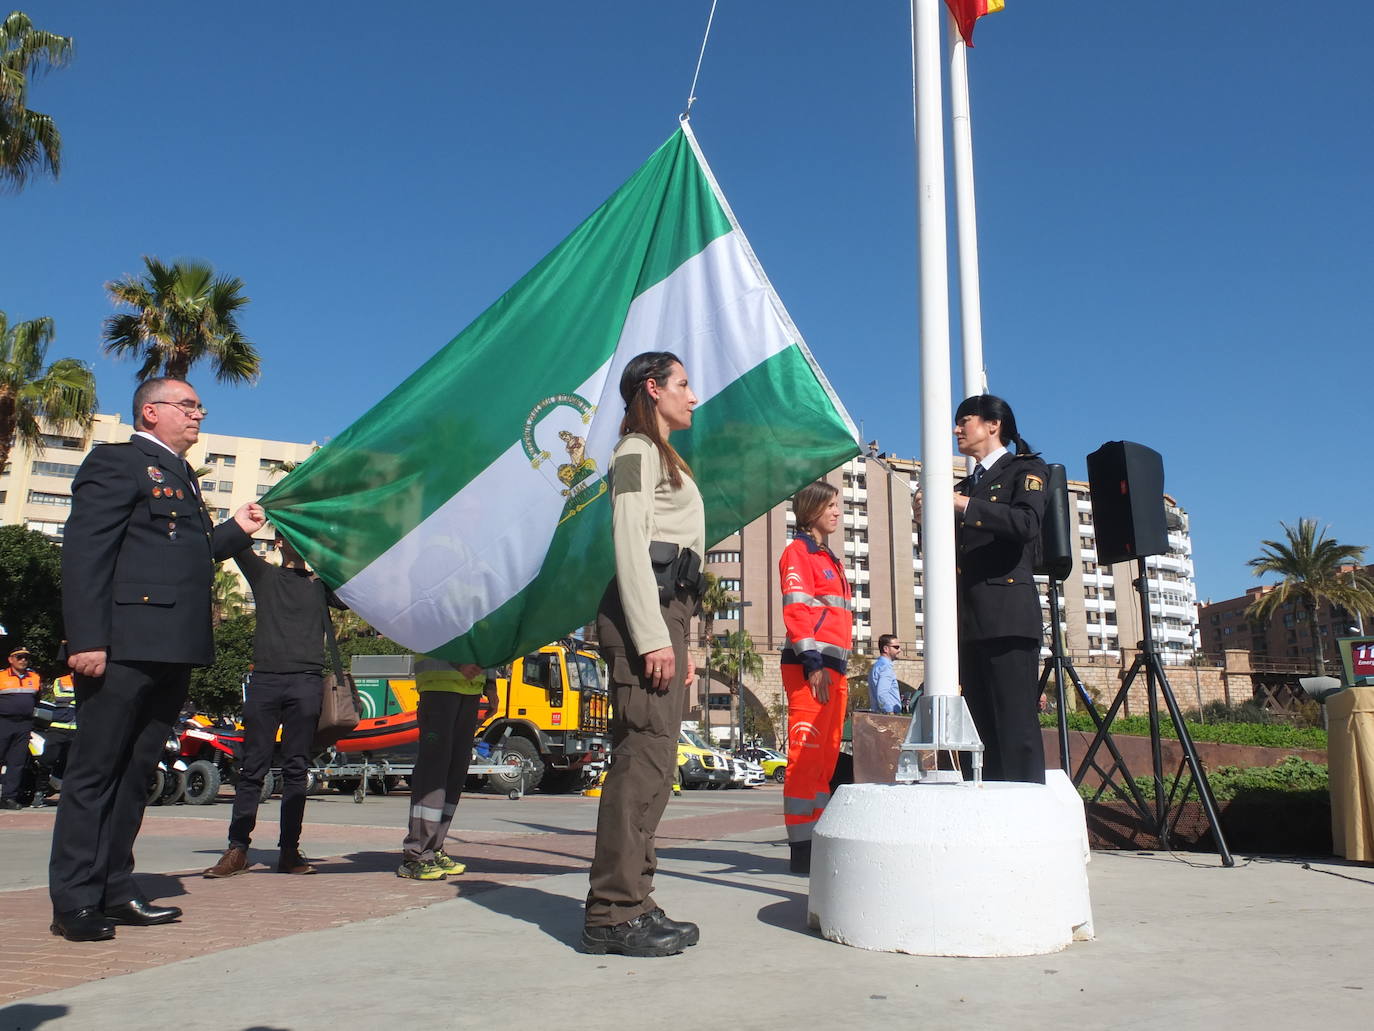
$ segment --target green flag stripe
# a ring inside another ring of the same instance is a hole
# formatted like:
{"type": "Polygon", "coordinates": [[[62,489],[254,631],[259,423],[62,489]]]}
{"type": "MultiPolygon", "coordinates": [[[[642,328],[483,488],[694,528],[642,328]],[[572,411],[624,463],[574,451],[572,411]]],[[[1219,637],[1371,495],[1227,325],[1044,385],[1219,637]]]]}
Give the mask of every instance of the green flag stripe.
{"type": "Polygon", "coordinates": [[[682,131],[678,131],[600,208],[473,323],[376,406],[262,498],[273,520],[293,534],[317,541],[317,568],[330,582],[343,583],[438,508],[521,437],[524,417],[539,400],[582,382],[614,353],[630,302],[732,228],[682,131]],[[367,469],[368,490],[358,491],[359,469],[367,469]],[[349,541],[346,558],[336,542],[349,541]]]}

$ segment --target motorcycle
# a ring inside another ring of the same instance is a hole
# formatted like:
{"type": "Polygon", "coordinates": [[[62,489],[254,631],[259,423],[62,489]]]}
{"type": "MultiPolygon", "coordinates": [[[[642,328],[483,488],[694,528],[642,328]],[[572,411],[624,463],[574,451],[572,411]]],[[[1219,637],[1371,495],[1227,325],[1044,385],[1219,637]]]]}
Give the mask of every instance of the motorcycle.
{"type": "Polygon", "coordinates": [[[41,807],[47,804],[47,798],[60,790],[67,757],[76,731],[67,727],[52,727],[53,722],[70,722],[72,706],[41,699],[35,707],[33,728],[30,733],[28,753],[17,796],[19,804],[41,807]]]}
{"type": "Polygon", "coordinates": [[[183,800],[186,791],[188,766],[180,756],[180,739],[178,731],[174,728],[164,745],[164,755],[150,775],[147,799],[148,805],[173,805],[183,800]]]}

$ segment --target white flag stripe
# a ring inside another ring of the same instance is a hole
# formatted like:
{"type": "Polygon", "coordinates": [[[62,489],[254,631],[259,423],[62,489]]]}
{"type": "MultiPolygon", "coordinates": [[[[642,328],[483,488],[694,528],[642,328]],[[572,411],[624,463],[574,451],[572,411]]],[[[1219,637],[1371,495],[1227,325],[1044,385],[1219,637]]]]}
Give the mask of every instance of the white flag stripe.
{"type": "Polygon", "coordinates": [[[753,367],[794,344],[735,232],[719,238],[632,302],[615,355],[575,390],[598,407],[591,424],[584,428],[573,409],[555,409],[537,426],[540,447],[555,456],[535,471],[518,441],[426,519],[338,590],[339,597],[386,635],[410,643],[420,652],[432,650],[463,634],[526,588],[538,575],[561,516],[565,500],[544,473],[555,466],[562,450],[557,431],[567,428],[586,438],[586,452],[604,476],[623,412],[618,383],[625,363],[647,350],[671,350],[682,358],[702,406],[753,367]]]}

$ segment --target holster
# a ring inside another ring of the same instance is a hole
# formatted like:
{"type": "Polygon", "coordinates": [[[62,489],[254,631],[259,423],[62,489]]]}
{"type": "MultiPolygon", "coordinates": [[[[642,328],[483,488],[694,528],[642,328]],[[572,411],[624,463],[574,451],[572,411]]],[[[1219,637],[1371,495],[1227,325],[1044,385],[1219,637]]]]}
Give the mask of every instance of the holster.
{"type": "Polygon", "coordinates": [[[704,589],[704,579],[700,557],[692,549],[684,549],[676,544],[660,541],[651,541],[649,550],[651,564],[658,589],[661,605],[670,602],[679,590],[684,590],[694,599],[699,599],[704,589]]]}

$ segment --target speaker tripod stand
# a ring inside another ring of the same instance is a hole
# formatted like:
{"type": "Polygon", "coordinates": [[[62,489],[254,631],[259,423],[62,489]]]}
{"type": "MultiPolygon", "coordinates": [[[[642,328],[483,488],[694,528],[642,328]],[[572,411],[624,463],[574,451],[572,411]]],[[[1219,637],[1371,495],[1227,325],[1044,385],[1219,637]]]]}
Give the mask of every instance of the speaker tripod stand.
{"type": "Polygon", "coordinates": [[[1170,838],[1183,812],[1182,803],[1195,785],[1224,866],[1235,866],[1221,826],[1214,796],[1155,646],[1151,621],[1145,558],[1137,558],[1138,577],[1133,583],[1139,596],[1143,630],[1141,648],[1105,716],[1101,715],[1064,652],[1058,614],[1058,584],[1051,577],[1049,594],[1054,644],[1041,681],[1042,689],[1052,674],[1055,678],[1062,768],[1067,772],[1070,768],[1064,676],[1067,672],[1096,727],[1096,734],[1072,778],[1077,788],[1091,769],[1098,773],[1102,782],[1098,797],[1112,786],[1136,811],[1144,824],[1159,838],[1162,848],[1170,848],[1170,838]],[[1141,673],[1145,678],[1150,730],[1154,799],[1146,800],[1111,734],[1111,726],[1141,673]],[[1161,695],[1175,728],[1183,754],[1166,797],[1159,706],[1161,695]],[[1112,755],[1113,765],[1105,769],[1095,759],[1104,745],[1112,755]],[[1185,768],[1190,774],[1186,783],[1183,778],[1185,768]]]}

